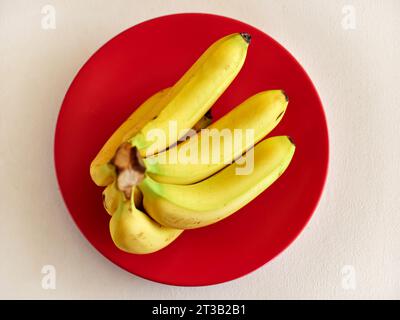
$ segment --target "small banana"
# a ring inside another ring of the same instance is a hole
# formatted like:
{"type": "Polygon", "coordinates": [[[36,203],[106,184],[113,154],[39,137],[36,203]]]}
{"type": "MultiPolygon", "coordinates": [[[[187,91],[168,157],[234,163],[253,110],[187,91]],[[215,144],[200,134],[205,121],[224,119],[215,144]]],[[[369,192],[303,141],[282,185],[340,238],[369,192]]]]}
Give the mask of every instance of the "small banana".
{"type": "Polygon", "coordinates": [[[192,184],[207,178],[230,163],[272,131],[282,118],[288,105],[288,98],[282,90],[271,90],[261,92],[249,98],[216,122],[189,139],[166,151],[143,159],[147,174],[155,181],[173,184],[192,184]],[[252,134],[250,138],[246,136],[246,130],[251,130],[252,134]],[[185,162],[184,157],[188,154],[189,159],[185,162]],[[221,136],[221,132],[227,134],[221,136]]]}
{"type": "Polygon", "coordinates": [[[295,146],[290,138],[286,136],[280,136],[267,139],[254,146],[254,166],[251,174],[243,175],[238,175],[236,169],[241,166],[235,162],[211,177],[198,183],[190,185],[176,185],[159,183],[147,176],[139,186],[143,194],[143,204],[146,211],[151,217],[162,225],[179,229],[192,229],[209,225],[225,218],[244,206],[256,197],[278,179],[288,166],[294,154],[295,146]]]}
{"type": "Polygon", "coordinates": [[[157,108],[162,109],[158,116],[149,122],[133,137],[129,141],[132,145],[138,149],[142,157],[149,156],[164,150],[171,145],[177,142],[186,132],[195,125],[227,88],[241,69],[245,60],[250,39],[250,35],[243,33],[235,33],[222,38],[210,46],[203,54],[182,77],[157,104],[157,108]],[[176,121],[176,134],[170,134],[170,121],[176,121]],[[160,136],[155,131],[164,133],[160,136]]]}
{"type": "MultiPolygon", "coordinates": [[[[135,194],[140,193],[140,191],[135,187],[132,192],[131,200],[118,201],[118,206],[113,213],[109,223],[109,227],[112,240],[117,247],[125,252],[137,254],[147,254],[155,252],[165,247],[175,240],[183,231],[176,229],[162,226],[156,222],[143,212],[136,208],[134,199],[141,198],[135,194]]],[[[117,191],[120,192],[119,198],[120,200],[124,198],[123,192],[117,191]]]]}

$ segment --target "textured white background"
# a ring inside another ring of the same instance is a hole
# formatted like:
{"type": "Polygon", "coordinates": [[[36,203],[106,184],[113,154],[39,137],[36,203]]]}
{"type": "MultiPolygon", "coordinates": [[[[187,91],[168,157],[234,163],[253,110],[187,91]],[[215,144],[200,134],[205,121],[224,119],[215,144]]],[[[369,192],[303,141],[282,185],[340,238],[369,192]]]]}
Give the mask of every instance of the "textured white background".
{"type": "Polygon", "coordinates": [[[71,0],[22,1],[0,0],[0,298],[121,298],[125,299],[168,298],[198,299],[239,298],[400,298],[400,90],[399,33],[400,0],[342,0],[218,1],[143,1],[135,0],[93,1],[71,0]],[[83,237],[73,223],[58,192],[53,163],[53,141],[56,119],[64,94],[77,71],[93,52],[112,37],[128,27],[150,18],[176,12],[207,12],[230,16],[256,26],[278,40],[296,57],[309,73],[319,92],[325,107],[330,132],[331,152],[329,176],[323,197],[313,218],[299,238],[284,252],[270,263],[248,276],[222,285],[197,288],[182,288],[163,285],[140,279],[120,269],[101,256],[83,237]],[[57,30],[42,30],[41,25],[41,7],[50,3],[56,8],[57,30]],[[43,290],[41,269],[44,264],[53,264],[57,271],[57,290],[43,290]],[[341,25],[344,5],[353,5],[356,11],[356,30],[344,30],[341,25]],[[342,285],[344,265],[353,265],[357,282],[355,290],[346,290],[342,285]]]}

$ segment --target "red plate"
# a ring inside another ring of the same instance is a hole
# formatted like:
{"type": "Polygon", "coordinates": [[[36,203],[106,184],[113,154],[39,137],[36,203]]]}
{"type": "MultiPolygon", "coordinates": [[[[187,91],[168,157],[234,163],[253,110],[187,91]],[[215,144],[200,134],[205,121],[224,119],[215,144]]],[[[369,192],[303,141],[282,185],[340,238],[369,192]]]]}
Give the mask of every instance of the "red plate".
{"type": "Polygon", "coordinates": [[[280,45],[261,31],[244,23],[224,17],[206,14],[179,14],[161,17],[142,23],[123,32],[107,43],[93,55],[77,74],[66,95],[59,114],[55,137],[55,164],[59,185],[69,212],[82,232],[95,248],[111,261],[130,272],[147,279],[168,284],[189,286],[208,285],[224,282],[240,277],[263,265],[285,249],[297,236],[310,218],[319,200],[326,177],[328,161],[328,138],[326,121],[319,97],[310,79],[296,60],[280,45]],[[253,37],[244,67],[235,80],[213,108],[214,115],[218,117],[248,97],[260,91],[270,89],[284,89],[291,98],[286,115],[270,136],[283,134],[292,136],[296,142],[297,148],[293,161],[286,172],[275,184],[244,208],[230,217],[212,226],[186,232],[168,247],[156,253],[142,256],[124,253],[116,248],[110,238],[108,226],[109,218],[102,205],[101,188],[95,186],[89,175],[89,164],[105,141],[136,107],[148,97],[163,88],[173,85],[209,45],[221,37],[234,32],[249,32],[253,37]]]}

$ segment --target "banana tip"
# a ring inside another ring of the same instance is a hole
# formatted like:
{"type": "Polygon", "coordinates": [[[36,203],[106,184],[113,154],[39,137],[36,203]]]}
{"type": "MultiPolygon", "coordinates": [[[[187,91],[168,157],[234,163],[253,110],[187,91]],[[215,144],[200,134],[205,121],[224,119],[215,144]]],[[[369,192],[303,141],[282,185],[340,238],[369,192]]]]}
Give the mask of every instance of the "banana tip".
{"type": "Polygon", "coordinates": [[[289,102],[289,97],[285,91],[283,90],[281,90],[281,91],[284,96],[286,100],[286,102],[289,102]]]}
{"type": "Polygon", "coordinates": [[[250,44],[251,40],[251,35],[248,33],[240,33],[240,34],[245,41],[246,43],[250,44]]]}
{"type": "Polygon", "coordinates": [[[289,140],[293,145],[293,146],[297,146],[296,145],[293,138],[291,136],[287,136],[287,137],[289,140]]]}

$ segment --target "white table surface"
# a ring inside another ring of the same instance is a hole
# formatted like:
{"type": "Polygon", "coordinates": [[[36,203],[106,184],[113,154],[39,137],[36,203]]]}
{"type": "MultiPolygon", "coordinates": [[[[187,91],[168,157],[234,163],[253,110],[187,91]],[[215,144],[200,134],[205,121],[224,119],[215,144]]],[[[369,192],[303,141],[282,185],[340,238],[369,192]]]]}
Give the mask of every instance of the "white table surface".
{"type": "Polygon", "coordinates": [[[0,0],[0,209],[2,221],[0,225],[0,298],[68,298],[179,299],[361,298],[400,298],[400,60],[399,29],[400,1],[396,0],[281,0],[211,1],[68,0],[22,1],[0,0]],[[185,288],[162,285],[141,279],[122,270],[103,257],[84,239],[67,212],[58,189],[54,173],[53,144],[56,119],[64,94],[77,71],[93,52],[112,37],[127,28],[150,18],[175,12],[209,12],[236,18],[260,28],[284,45],[308,71],[320,94],[326,111],[330,133],[330,167],[326,188],[314,216],[298,239],[285,251],[271,262],[248,276],[222,285],[194,288],[185,288]],[[56,30],[46,30],[41,27],[42,7],[47,4],[53,5],[56,13],[56,30]],[[43,265],[53,265],[56,270],[56,289],[42,288],[43,265]],[[351,25],[354,12],[355,25],[351,25]]]}

